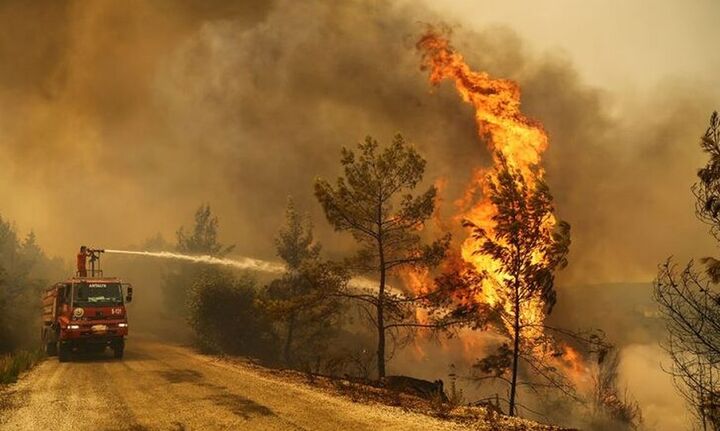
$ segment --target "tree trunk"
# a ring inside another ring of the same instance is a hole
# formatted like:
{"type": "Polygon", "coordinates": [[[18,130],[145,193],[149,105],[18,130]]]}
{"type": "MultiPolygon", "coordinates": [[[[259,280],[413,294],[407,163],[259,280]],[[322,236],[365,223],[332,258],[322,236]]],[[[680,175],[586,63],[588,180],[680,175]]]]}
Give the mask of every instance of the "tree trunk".
{"type": "Polygon", "coordinates": [[[520,327],[520,309],[519,288],[519,284],[516,278],[515,285],[514,312],[514,317],[513,334],[514,338],[513,355],[512,372],[509,405],[509,416],[516,416],[516,395],[517,377],[519,357],[520,327]]]}
{"type": "MultiPolygon", "coordinates": [[[[378,243],[378,250],[379,262],[380,280],[378,293],[377,312],[378,346],[377,351],[378,379],[384,378],[386,373],[385,366],[385,349],[386,345],[385,336],[384,313],[384,298],[386,278],[386,272],[384,251],[382,221],[382,203],[377,207],[378,243]]],[[[381,203],[383,199],[379,199],[381,203]]]]}
{"type": "Polygon", "coordinates": [[[287,331],[286,338],[283,351],[283,357],[286,365],[289,366],[291,365],[291,350],[292,340],[294,332],[295,320],[295,315],[293,312],[289,317],[287,325],[287,331]]]}
{"type": "Polygon", "coordinates": [[[380,258],[380,282],[378,294],[377,311],[378,346],[377,349],[378,380],[384,378],[386,373],[385,366],[385,349],[386,345],[385,338],[384,311],[384,297],[386,277],[384,258],[381,245],[380,258]]]}

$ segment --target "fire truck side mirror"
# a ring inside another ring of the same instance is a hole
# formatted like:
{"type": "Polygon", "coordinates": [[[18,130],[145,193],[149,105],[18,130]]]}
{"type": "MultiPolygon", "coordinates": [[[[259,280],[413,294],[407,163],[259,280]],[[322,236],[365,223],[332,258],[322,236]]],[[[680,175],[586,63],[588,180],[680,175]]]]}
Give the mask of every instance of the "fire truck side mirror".
{"type": "Polygon", "coordinates": [[[133,293],[133,289],[132,285],[128,283],[129,284],[125,284],[127,292],[125,300],[128,303],[132,302],[133,293]]]}

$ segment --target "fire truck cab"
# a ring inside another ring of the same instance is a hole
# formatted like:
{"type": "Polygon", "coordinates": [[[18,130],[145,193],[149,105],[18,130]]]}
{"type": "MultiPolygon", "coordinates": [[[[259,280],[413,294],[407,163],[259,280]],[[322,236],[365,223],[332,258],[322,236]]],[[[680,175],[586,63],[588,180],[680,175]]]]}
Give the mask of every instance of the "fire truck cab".
{"type": "Polygon", "coordinates": [[[122,358],[124,353],[125,338],[128,334],[128,324],[126,304],[132,301],[132,286],[122,282],[117,278],[103,277],[102,271],[93,269],[91,276],[77,276],[55,284],[46,289],[43,295],[42,340],[49,356],[58,356],[60,362],[67,362],[74,351],[81,350],[103,352],[108,346],[113,350],[115,358],[122,358]]]}

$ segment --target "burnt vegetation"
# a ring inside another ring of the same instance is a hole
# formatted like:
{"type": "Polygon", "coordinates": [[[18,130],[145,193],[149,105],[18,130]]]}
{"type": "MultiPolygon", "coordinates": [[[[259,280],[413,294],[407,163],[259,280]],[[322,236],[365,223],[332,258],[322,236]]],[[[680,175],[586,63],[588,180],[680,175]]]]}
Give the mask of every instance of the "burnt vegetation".
{"type": "MultiPolygon", "coordinates": [[[[671,359],[665,370],[673,377],[678,391],[685,400],[702,430],[720,430],[720,379],[718,364],[720,360],[720,291],[717,286],[720,281],[720,260],[714,257],[700,258],[701,266],[692,261],[681,267],[670,258],[659,266],[654,286],[654,294],[667,331],[667,337],[663,346],[671,359]]],[[[697,172],[698,181],[691,187],[696,200],[696,217],[709,227],[709,231],[716,241],[720,241],[720,119],[715,111],[710,118],[710,124],[701,139],[701,148],[709,157],[708,163],[697,172]]]]}

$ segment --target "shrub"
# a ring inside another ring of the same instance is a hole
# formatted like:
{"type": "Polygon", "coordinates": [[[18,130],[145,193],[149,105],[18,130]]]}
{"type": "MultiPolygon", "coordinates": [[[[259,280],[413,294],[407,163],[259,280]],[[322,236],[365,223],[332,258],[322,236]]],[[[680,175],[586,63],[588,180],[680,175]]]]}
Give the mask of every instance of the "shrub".
{"type": "Polygon", "coordinates": [[[272,323],[257,305],[257,287],[254,279],[245,275],[237,277],[230,273],[213,269],[209,269],[198,276],[192,285],[188,298],[189,322],[197,334],[200,346],[211,350],[229,354],[249,356],[261,359],[275,359],[277,350],[277,341],[272,329],[272,323]]]}

